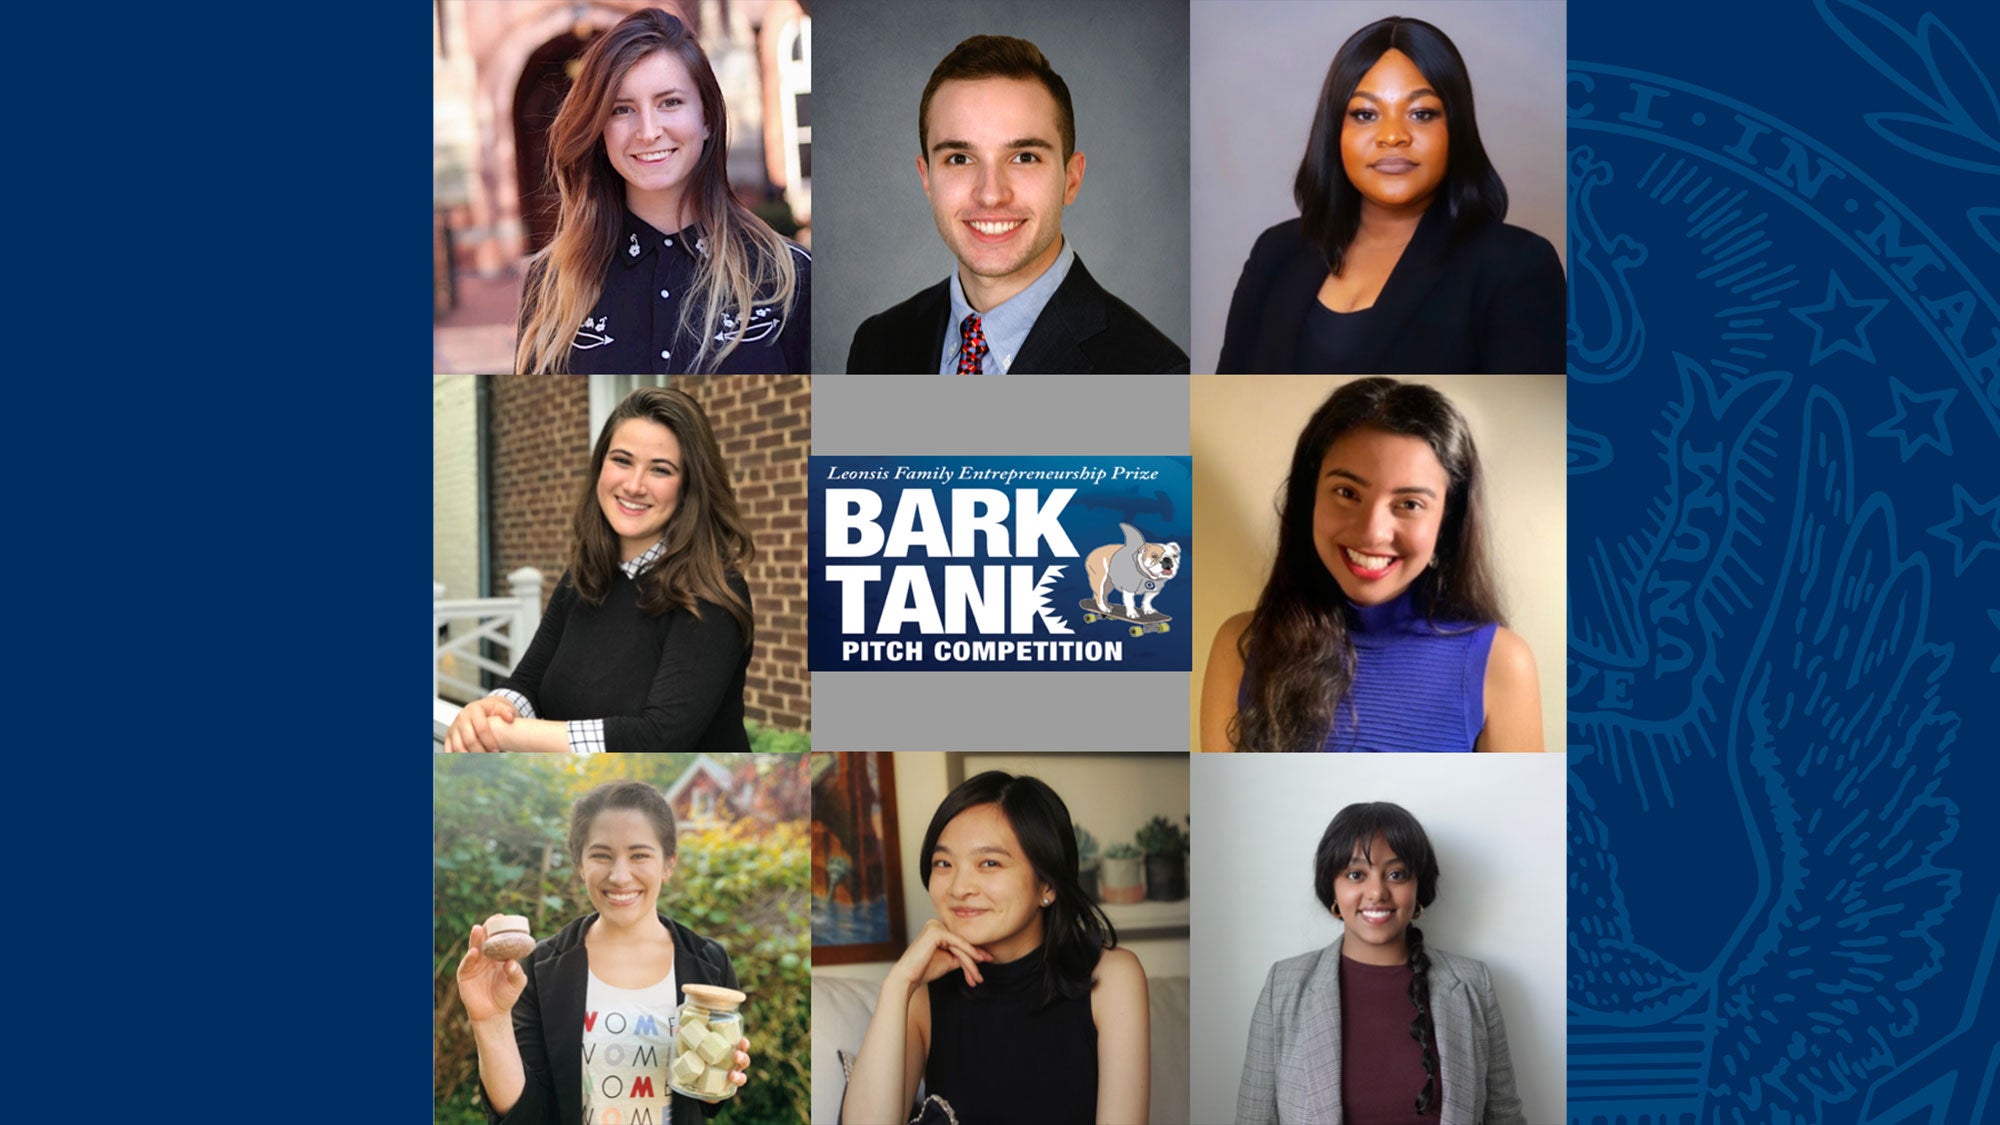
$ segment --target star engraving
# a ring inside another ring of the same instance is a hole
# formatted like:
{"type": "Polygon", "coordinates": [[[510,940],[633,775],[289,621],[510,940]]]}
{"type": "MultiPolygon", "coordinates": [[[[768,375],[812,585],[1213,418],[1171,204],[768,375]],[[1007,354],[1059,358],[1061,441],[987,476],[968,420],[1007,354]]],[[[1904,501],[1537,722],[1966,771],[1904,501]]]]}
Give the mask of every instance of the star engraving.
{"type": "Polygon", "coordinates": [[[1917,393],[1892,375],[1889,379],[1895,414],[1868,431],[1869,436],[1897,439],[1902,462],[1907,463],[1918,449],[1928,444],[1950,457],[1953,452],[1950,438],[1945,422],[1945,412],[1955,398],[1957,391],[1951,388],[1929,393],[1917,393]],[[1912,432],[1912,406],[1927,404],[1930,410],[1929,425],[1920,432],[1912,432]]]}
{"type": "Polygon", "coordinates": [[[1954,549],[1954,576],[1963,575],[1974,558],[1989,548],[2000,554],[2000,493],[1984,503],[1976,501],[1962,485],[1953,484],[1954,518],[1929,527],[1928,534],[1952,544],[1954,549]],[[1968,523],[1968,514],[1986,518],[1985,537],[1972,539],[1969,544],[1966,536],[1958,530],[1968,523]]]}
{"type": "Polygon", "coordinates": [[[1821,304],[1791,308],[1790,314],[1812,328],[1814,337],[1808,365],[1815,366],[1837,352],[1846,351],[1871,364],[1876,362],[1865,332],[1866,325],[1888,305],[1886,298],[1861,299],[1853,297],[1835,271],[1829,271],[1826,299],[1821,304]]]}

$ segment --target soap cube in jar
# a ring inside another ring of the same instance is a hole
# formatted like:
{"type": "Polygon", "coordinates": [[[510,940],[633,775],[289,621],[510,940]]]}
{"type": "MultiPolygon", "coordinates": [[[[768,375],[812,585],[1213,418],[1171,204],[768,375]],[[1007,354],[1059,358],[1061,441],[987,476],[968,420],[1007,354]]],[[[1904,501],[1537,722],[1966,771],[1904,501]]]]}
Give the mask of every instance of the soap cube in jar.
{"type": "Polygon", "coordinates": [[[682,1050],[692,1051],[696,1049],[704,1037],[709,1033],[707,1024],[701,1020],[685,1017],[679,1026],[676,1038],[682,1050]]]}
{"type": "Polygon", "coordinates": [[[709,1031],[703,1038],[695,1049],[696,1053],[711,1067],[723,1066],[724,1061],[733,1057],[734,1045],[714,1031],[709,1031]]]}
{"type": "Polygon", "coordinates": [[[674,1084],[688,1088],[698,1088],[697,1083],[704,1073],[710,1069],[693,1052],[682,1052],[671,1067],[671,1079],[674,1084]]]}
{"type": "Polygon", "coordinates": [[[706,1068],[694,1084],[694,1088],[705,1096],[720,1096],[729,1090],[730,1086],[727,1068],[720,1066],[712,1066],[706,1068]]]}

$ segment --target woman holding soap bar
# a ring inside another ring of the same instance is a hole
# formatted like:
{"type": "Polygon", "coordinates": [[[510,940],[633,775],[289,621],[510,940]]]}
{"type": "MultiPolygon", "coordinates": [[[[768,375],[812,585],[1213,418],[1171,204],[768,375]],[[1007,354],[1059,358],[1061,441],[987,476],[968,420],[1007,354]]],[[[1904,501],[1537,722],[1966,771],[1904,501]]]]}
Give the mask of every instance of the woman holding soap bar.
{"type": "Polygon", "coordinates": [[[1133,1125],[1147,1121],[1150,1054],[1146,977],[1136,955],[1117,947],[1113,926],[1080,887],[1076,833],[1062,799],[1040,780],[991,770],[953,788],[930,821],[920,853],[920,866],[938,917],[929,921],[885,978],[846,1092],[842,1116],[847,1125],[899,1125],[911,1117],[920,1078],[926,1083],[927,1101],[943,1100],[960,1125],[1015,1122],[1133,1125]]]}
{"type": "Polygon", "coordinates": [[[1297,441],[1285,487],[1276,557],[1255,611],[1232,616],[1217,632],[1205,674],[1201,708],[1201,746],[1204,751],[1462,752],[1543,750],[1540,693],[1534,658],[1525,639],[1504,626],[1488,546],[1480,460],[1467,419],[1442,393],[1428,385],[1375,376],[1340,385],[1314,414],[1297,441]]]}
{"type": "Polygon", "coordinates": [[[1486,965],[1427,946],[1415,922],[1436,899],[1440,868],[1421,824],[1398,804],[1376,802],[1349,805],[1332,818],[1316,849],[1314,884],[1318,899],[1345,928],[1331,946],[1274,964],[1255,1006],[1236,1110],[1239,1125],[1285,1122],[1436,1122],[1440,1125],[1524,1125],[1501,1013],[1486,965]]]}
{"type": "MultiPolygon", "coordinates": [[[[472,1022],[488,1120],[513,1125],[550,1125],[602,1118],[602,1111],[614,1106],[627,1121],[643,1110],[662,1125],[699,1125],[714,1113],[724,1092],[697,1102],[670,1091],[677,1011],[686,992],[697,994],[707,985],[733,990],[738,980],[724,948],[657,912],[660,890],[673,874],[676,857],[676,823],[663,793],[648,784],[629,780],[602,784],[579,800],[572,811],[568,848],[595,912],[571,923],[519,962],[485,957],[486,929],[476,925],[457,973],[457,989],[472,1022]]],[[[697,1078],[724,1075],[730,1087],[744,1086],[749,1062],[747,1038],[714,1048],[704,1026],[696,1047],[707,1046],[714,1058],[697,1078]]]]}

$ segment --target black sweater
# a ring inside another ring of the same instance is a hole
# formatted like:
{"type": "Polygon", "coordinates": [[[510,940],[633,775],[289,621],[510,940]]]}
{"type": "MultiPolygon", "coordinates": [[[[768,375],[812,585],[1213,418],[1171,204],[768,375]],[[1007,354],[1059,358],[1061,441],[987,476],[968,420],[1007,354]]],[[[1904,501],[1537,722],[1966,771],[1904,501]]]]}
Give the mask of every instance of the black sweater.
{"type": "MultiPolygon", "coordinates": [[[[560,721],[603,718],[608,751],[748,751],[742,698],[750,653],[736,619],[723,606],[702,601],[699,617],[679,608],[651,618],[638,609],[636,582],[619,572],[601,605],[591,606],[578,595],[567,572],[560,581],[528,650],[502,686],[525,695],[541,718],[560,721]]],[[[740,576],[731,574],[730,587],[749,604],[748,588],[740,576]]]]}

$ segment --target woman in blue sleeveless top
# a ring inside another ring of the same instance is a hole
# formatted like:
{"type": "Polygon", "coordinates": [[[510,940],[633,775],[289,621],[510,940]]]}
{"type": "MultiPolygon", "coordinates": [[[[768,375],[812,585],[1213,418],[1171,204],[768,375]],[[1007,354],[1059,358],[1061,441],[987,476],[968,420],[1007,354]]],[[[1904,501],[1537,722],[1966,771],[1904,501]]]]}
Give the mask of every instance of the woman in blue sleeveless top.
{"type": "Polygon", "coordinates": [[[1344,384],[1320,407],[1298,439],[1284,496],[1277,555],[1255,611],[1234,616],[1218,631],[1204,679],[1201,747],[1208,751],[1541,751],[1539,691],[1533,657],[1525,641],[1505,627],[1489,562],[1477,449],[1463,415],[1434,387],[1377,377],[1344,384]]]}

